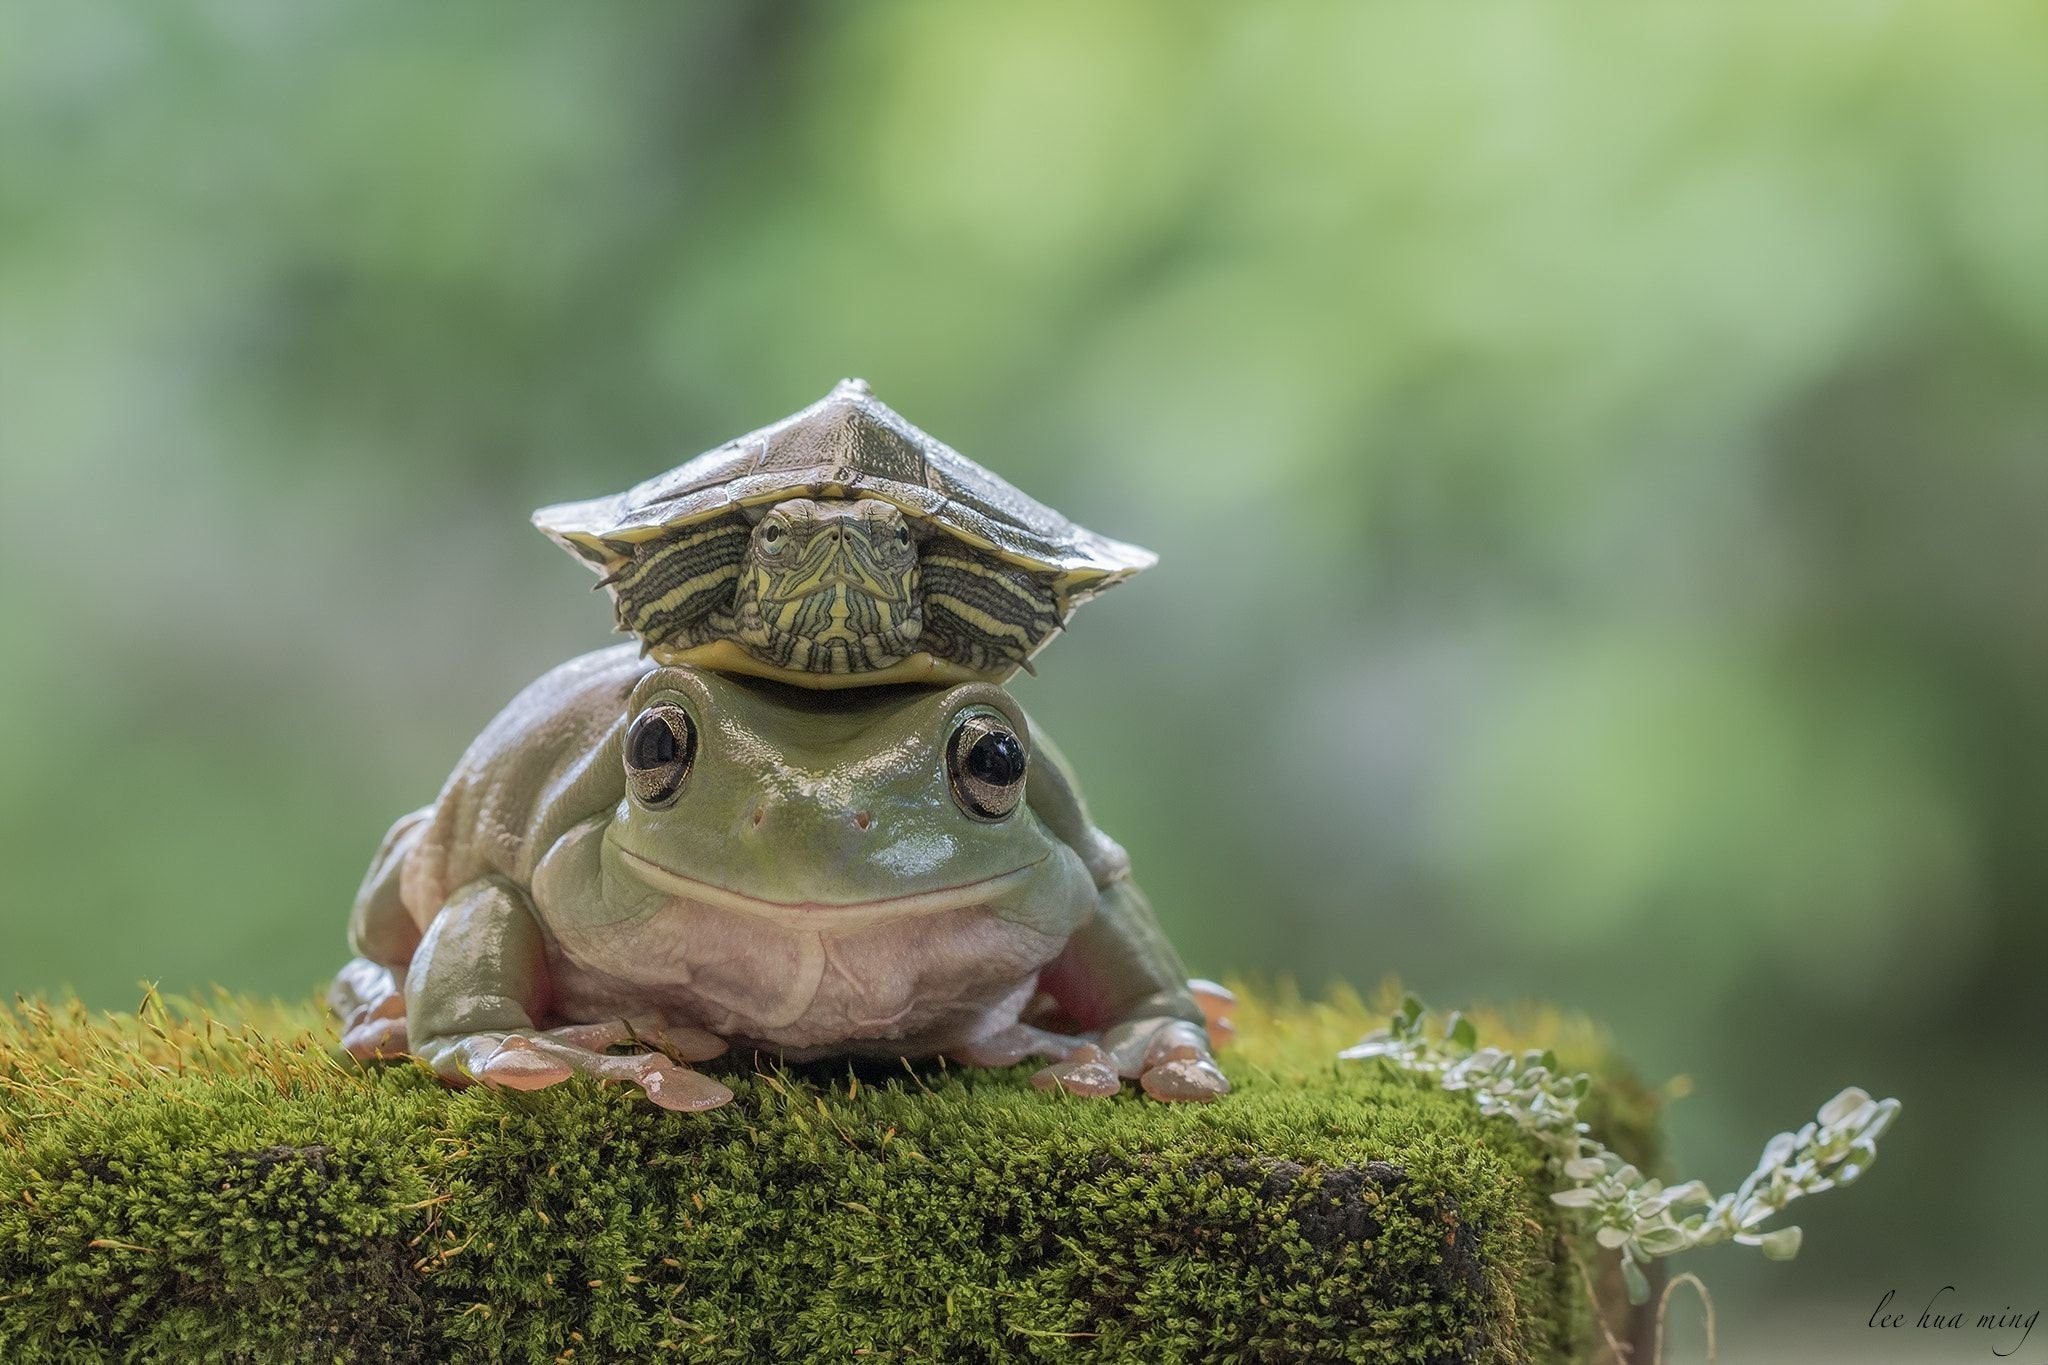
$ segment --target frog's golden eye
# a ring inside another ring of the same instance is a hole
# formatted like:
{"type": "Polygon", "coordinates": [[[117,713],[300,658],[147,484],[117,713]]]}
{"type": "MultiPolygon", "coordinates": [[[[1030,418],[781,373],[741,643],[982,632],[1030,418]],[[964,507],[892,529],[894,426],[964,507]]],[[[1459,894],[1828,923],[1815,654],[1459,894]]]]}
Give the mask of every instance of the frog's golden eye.
{"type": "Polygon", "coordinates": [[[976,712],[961,718],[947,746],[947,763],[950,785],[956,801],[966,813],[978,819],[994,821],[1008,817],[1018,806],[1023,797],[1027,758],[1023,744],[1007,722],[994,714],[976,712]]]}
{"type": "Polygon", "coordinates": [[[629,786],[635,798],[646,806],[663,806],[672,801],[681,789],[693,763],[697,747],[696,727],[686,711],[675,705],[657,704],[642,712],[629,727],[624,744],[624,760],[629,786]]]}

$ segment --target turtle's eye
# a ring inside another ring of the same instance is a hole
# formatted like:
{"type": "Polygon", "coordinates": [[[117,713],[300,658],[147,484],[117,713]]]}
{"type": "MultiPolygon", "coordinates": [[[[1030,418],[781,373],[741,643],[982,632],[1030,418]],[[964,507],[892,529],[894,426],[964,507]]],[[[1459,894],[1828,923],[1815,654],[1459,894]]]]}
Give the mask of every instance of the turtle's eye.
{"type": "Polygon", "coordinates": [[[686,711],[676,705],[660,704],[645,709],[631,724],[624,742],[624,759],[628,783],[635,798],[645,806],[660,807],[674,800],[690,771],[697,748],[696,728],[686,711]]]}
{"type": "Polygon", "coordinates": [[[772,554],[780,550],[786,539],[786,534],[783,527],[779,521],[770,520],[763,524],[759,533],[758,540],[763,551],[772,554]]]}
{"type": "Polygon", "coordinates": [[[975,712],[960,719],[947,747],[947,766],[953,797],[965,812],[978,819],[994,821],[1008,817],[1018,806],[1023,796],[1028,756],[1022,743],[1008,723],[994,714],[975,712]]]}
{"type": "Polygon", "coordinates": [[[908,549],[911,543],[911,534],[907,525],[899,524],[896,530],[894,540],[899,549],[908,549]]]}

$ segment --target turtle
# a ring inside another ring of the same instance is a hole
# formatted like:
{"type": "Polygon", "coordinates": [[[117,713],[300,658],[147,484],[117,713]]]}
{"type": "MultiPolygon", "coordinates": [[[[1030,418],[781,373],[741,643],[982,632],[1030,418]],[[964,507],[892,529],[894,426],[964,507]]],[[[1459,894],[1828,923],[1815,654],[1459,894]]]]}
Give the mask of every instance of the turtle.
{"type": "Polygon", "coordinates": [[[864,380],[847,379],[816,403],[782,420],[722,444],[619,494],[541,508],[532,515],[536,527],[601,575],[621,630],[635,634],[656,662],[714,668],[814,688],[840,688],[900,682],[1003,682],[1021,670],[1065,624],[1074,608],[1157,561],[1150,551],[1085,530],[913,425],[878,400],[864,380]]]}

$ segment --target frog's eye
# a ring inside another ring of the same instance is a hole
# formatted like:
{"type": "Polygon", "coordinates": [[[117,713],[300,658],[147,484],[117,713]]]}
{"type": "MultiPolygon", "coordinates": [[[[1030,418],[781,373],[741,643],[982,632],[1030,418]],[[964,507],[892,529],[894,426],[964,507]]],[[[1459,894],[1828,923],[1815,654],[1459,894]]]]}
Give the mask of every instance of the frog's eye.
{"type": "Polygon", "coordinates": [[[624,741],[624,760],[629,786],[635,798],[647,806],[663,806],[674,800],[692,766],[697,747],[696,729],[687,712],[675,705],[659,704],[649,707],[632,722],[624,741]]]}
{"type": "Polygon", "coordinates": [[[1022,800],[1027,764],[1026,750],[1011,726],[999,716],[976,712],[961,719],[947,746],[947,765],[952,793],[963,810],[977,819],[1000,820],[1011,814],[1022,800]]]}

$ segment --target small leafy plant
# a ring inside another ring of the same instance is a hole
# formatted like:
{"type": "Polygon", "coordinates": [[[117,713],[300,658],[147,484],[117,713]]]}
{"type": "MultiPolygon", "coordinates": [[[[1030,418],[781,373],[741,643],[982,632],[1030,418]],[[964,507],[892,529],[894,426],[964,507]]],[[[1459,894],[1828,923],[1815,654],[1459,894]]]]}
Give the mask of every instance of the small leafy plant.
{"type": "Polygon", "coordinates": [[[1844,1089],[1796,1133],[1780,1133],[1767,1144],[1756,1168],[1734,1193],[1715,1196],[1697,1179],[1667,1187],[1592,1140],[1576,1113],[1592,1082],[1586,1073],[1563,1073],[1549,1050],[1514,1053],[1480,1045],[1472,1020],[1453,1012],[1433,1039],[1425,1006],[1410,995],[1387,1025],[1340,1054],[1344,1059],[1377,1059],[1396,1069],[1432,1078],[1445,1090],[1470,1092],[1482,1114],[1506,1116],[1549,1148],[1553,1169],[1565,1186],[1550,1195],[1559,1206],[1582,1211],[1600,1245],[1618,1251],[1631,1301],[1645,1303],[1651,1290],[1644,1268],[1651,1260],[1727,1241],[1756,1246],[1770,1259],[1791,1260],[1802,1244],[1800,1227],[1763,1228],[1793,1200],[1852,1183],[1876,1159],[1876,1143],[1902,1107],[1897,1099],[1874,1100],[1860,1088],[1844,1089]]]}

